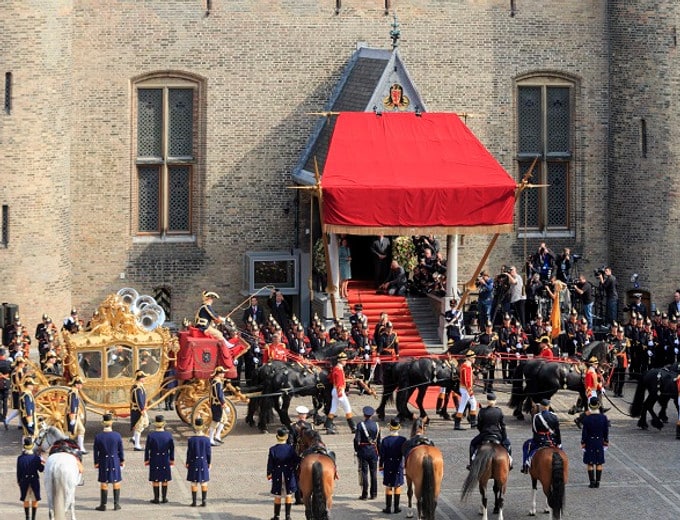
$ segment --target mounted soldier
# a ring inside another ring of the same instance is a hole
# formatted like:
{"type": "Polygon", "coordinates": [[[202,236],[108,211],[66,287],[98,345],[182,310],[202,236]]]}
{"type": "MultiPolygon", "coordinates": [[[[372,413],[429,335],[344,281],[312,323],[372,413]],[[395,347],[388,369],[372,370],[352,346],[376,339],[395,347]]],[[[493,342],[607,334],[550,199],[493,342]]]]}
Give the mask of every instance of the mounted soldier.
{"type": "Polygon", "coordinates": [[[483,442],[489,442],[503,445],[510,456],[510,469],[512,469],[511,444],[508,438],[502,410],[496,406],[496,396],[493,392],[486,395],[487,401],[487,406],[479,410],[477,426],[480,433],[471,440],[469,449],[470,459],[467,469],[469,470],[478,448],[483,442]]]}
{"type": "Polygon", "coordinates": [[[527,473],[529,469],[532,456],[540,447],[551,446],[561,448],[561,437],[559,421],[558,417],[550,409],[550,401],[544,398],[539,404],[539,411],[532,417],[532,425],[533,437],[525,442],[523,446],[523,462],[522,473],[527,473]]]}

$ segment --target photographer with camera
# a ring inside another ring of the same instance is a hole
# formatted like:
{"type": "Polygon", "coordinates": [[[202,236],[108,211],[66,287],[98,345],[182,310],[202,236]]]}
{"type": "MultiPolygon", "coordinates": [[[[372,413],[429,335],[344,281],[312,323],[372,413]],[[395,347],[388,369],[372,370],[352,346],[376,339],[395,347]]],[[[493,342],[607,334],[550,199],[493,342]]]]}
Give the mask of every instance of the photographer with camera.
{"type": "Polygon", "coordinates": [[[571,252],[569,248],[564,248],[561,254],[557,257],[556,264],[557,271],[556,272],[557,279],[565,283],[569,283],[572,281],[571,276],[571,271],[573,264],[576,261],[575,254],[572,258],[571,252]]]}
{"type": "Polygon", "coordinates": [[[486,271],[482,271],[475,283],[478,289],[478,300],[479,324],[492,320],[492,309],[494,286],[493,280],[486,271]]]}
{"type": "Polygon", "coordinates": [[[525,310],[526,294],[524,288],[524,283],[522,278],[515,266],[511,266],[507,274],[510,284],[510,296],[509,300],[511,307],[520,326],[524,328],[526,322],[525,315],[525,310]]]}
{"type": "Polygon", "coordinates": [[[539,273],[541,280],[545,281],[549,280],[553,273],[555,268],[555,256],[551,250],[547,246],[543,241],[536,252],[531,259],[531,269],[532,273],[539,273]]]}
{"type": "Polygon", "coordinates": [[[612,325],[616,322],[618,315],[618,299],[617,282],[616,278],[612,273],[611,267],[607,266],[603,268],[596,270],[595,273],[600,282],[600,287],[603,292],[606,304],[606,322],[608,325],[612,325]]]}
{"type": "Polygon", "coordinates": [[[594,297],[591,284],[587,280],[584,274],[580,274],[578,280],[574,286],[574,290],[577,294],[582,306],[582,313],[587,321],[588,329],[592,329],[593,323],[593,315],[594,297]]]}

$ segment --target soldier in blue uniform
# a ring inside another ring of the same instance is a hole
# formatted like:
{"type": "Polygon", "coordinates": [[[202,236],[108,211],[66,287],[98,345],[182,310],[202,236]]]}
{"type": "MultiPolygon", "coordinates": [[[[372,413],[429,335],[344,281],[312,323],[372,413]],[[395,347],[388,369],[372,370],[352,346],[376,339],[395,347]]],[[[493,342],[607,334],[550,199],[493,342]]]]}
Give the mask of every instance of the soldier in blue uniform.
{"type": "Polygon", "coordinates": [[[19,406],[21,417],[21,421],[23,428],[24,436],[35,438],[36,414],[35,402],[33,394],[34,382],[30,377],[23,380],[23,387],[24,389],[20,396],[19,406]]]}
{"type": "Polygon", "coordinates": [[[377,468],[379,448],[381,442],[380,429],[377,423],[371,419],[375,412],[374,408],[367,406],[363,408],[364,420],[357,425],[355,434],[354,443],[354,449],[358,459],[360,479],[362,491],[359,500],[367,500],[369,497],[369,473],[370,475],[370,499],[376,498],[377,494],[377,468]]]}
{"type": "Polygon", "coordinates": [[[39,472],[44,471],[44,464],[40,457],[33,453],[34,443],[32,437],[25,437],[23,441],[23,452],[17,459],[17,480],[20,490],[20,499],[23,503],[25,515],[25,520],[29,520],[29,510],[31,510],[31,519],[35,520],[37,511],[38,503],[40,500],[40,485],[39,472]]]}
{"type": "Polygon", "coordinates": [[[108,496],[108,484],[111,483],[113,488],[114,506],[114,510],[122,509],[119,503],[122,477],[121,467],[124,467],[125,461],[122,438],[120,434],[112,430],[113,418],[112,414],[105,414],[102,419],[103,431],[95,436],[93,451],[94,465],[98,470],[98,482],[100,482],[100,505],[94,509],[101,511],[106,511],[107,500],[108,496]]]}
{"type": "Polygon", "coordinates": [[[83,384],[83,380],[77,376],[71,381],[71,387],[67,399],[67,404],[68,430],[72,438],[75,437],[77,441],[79,449],[82,454],[87,454],[84,444],[85,429],[80,410],[80,390],[83,384]]]}
{"type": "Polygon", "coordinates": [[[292,445],[287,442],[289,434],[289,430],[284,427],[278,429],[276,436],[277,443],[269,449],[267,465],[267,479],[272,481],[271,492],[274,496],[274,515],[271,520],[279,520],[281,509],[281,497],[285,494],[285,520],[291,520],[291,512],[293,496],[297,490],[296,469],[299,459],[292,445]]]}
{"type": "Polygon", "coordinates": [[[199,417],[194,422],[195,435],[188,439],[186,461],[187,475],[187,479],[191,484],[192,501],[191,506],[197,506],[197,493],[199,484],[200,484],[202,496],[201,506],[206,507],[207,501],[208,482],[210,478],[209,474],[211,465],[211,449],[210,440],[205,434],[203,418],[199,417]]]}
{"type": "Polygon", "coordinates": [[[144,386],[145,379],[147,375],[143,370],[137,370],[135,374],[136,383],[132,386],[130,394],[130,426],[133,433],[132,441],[134,444],[134,451],[143,451],[141,444],[141,433],[148,427],[149,423],[148,415],[146,409],[146,392],[144,386]]]}
{"type": "Polygon", "coordinates": [[[392,513],[392,502],[394,499],[394,514],[401,512],[399,505],[401,491],[401,487],[404,482],[404,461],[402,451],[406,438],[399,434],[401,426],[398,419],[394,418],[390,421],[389,428],[389,435],[384,438],[380,445],[380,450],[379,467],[383,474],[383,484],[385,487],[386,508],[382,511],[387,514],[392,513]]]}
{"type": "Polygon", "coordinates": [[[523,466],[521,470],[522,473],[528,473],[531,458],[537,449],[546,446],[553,446],[561,448],[561,436],[558,417],[554,413],[550,411],[550,401],[544,398],[539,404],[539,412],[534,415],[532,419],[532,425],[533,437],[523,443],[523,466]]]}
{"type": "Polygon", "coordinates": [[[581,447],[583,451],[583,461],[587,466],[587,470],[590,481],[589,488],[598,488],[600,483],[603,466],[605,462],[605,452],[608,447],[609,441],[608,435],[609,431],[607,416],[600,412],[600,402],[596,397],[592,397],[589,402],[589,412],[582,420],[582,432],[581,447]]]}
{"type": "Polygon", "coordinates": [[[506,428],[502,411],[496,404],[496,397],[495,393],[491,392],[486,395],[487,402],[487,406],[481,409],[478,415],[477,429],[481,432],[470,441],[470,464],[466,467],[469,471],[471,463],[478,448],[484,442],[493,442],[502,444],[506,449],[510,457],[510,469],[512,469],[511,444],[507,436],[506,428]]]}
{"type": "Polygon", "coordinates": [[[156,415],[154,425],[155,430],[149,433],[146,441],[144,459],[145,465],[149,467],[149,480],[152,484],[154,498],[150,502],[155,504],[168,502],[167,498],[168,484],[172,479],[172,474],[171,469],[174,464],[174,442],[172,434],[165,430],[165,423],[163,415],[156,415]],[[159,500],[161,493],[162,488],[162,499],[159,500]]]}
{"type": "Polygon", "coordinates": [[[212,376],[210,394],[210,403],[212,419],[209,432],[210,442],[211,446],[217,446],[223,443],[221,437],[221,433],[224,427],[223,421],[225,417],[224,410],[226,403],[223,386],[225,370],[222,366],[218,366],[213,371],[212,376]]]}

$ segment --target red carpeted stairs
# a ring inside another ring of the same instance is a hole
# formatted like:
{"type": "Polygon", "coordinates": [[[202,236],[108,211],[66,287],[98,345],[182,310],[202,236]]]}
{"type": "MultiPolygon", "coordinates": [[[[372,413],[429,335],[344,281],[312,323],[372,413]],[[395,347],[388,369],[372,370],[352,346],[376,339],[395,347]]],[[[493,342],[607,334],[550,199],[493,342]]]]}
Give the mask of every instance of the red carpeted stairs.
{"type": "Polygon", "coordinates": [[[371,334],[379,318],[381,313],[386,312],[399,338],[400,357],[413,357],[429,355],[412,317],[405,297],[399,296],[377,295],[372,282],[358,281],[351,281],[348,290],[348,303],[351,311],[355,304],[361,303],[363,307],[363,314],[367,316],[371,334]]]}

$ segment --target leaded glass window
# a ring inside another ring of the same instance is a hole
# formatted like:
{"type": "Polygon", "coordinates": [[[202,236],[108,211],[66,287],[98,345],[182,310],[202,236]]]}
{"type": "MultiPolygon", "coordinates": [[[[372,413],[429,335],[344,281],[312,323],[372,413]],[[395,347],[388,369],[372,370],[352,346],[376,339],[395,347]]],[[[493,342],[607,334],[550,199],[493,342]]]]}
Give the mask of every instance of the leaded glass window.
{"type": "Polygon", "coordinates": [[[523,230],[570,229],[570,197],[572,182],[571,176],[573,155],[572,148],[573,139],[572,106],[573,85],[547,77],[544,81],[536,78],[518,84],[517,99],[518,149],[517,157],[519,174],[522,178],[535,162],[531,182],[535,184],[548,185],[534,189],[528,189],[523,192],[519,207],[520,225],[523,230]]]}
{"type": "Polygon", "coordinates": [[[192,223],[191,215],[192,205],[193,173],[196,160],[194,152],[197,148],[195,130],[197,99],[195,86],[185,80],[174,81],[169,77],[161,80],[149,80],[137,85],[137,138],[136,142],[137,170],[137,232],[143,234],[190,234],[192,223]]]}

